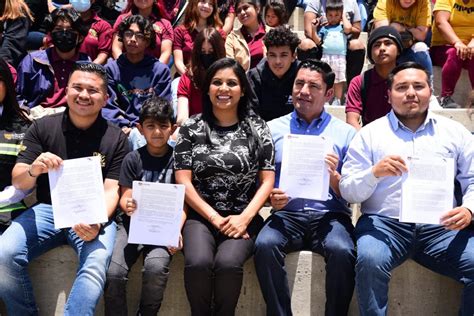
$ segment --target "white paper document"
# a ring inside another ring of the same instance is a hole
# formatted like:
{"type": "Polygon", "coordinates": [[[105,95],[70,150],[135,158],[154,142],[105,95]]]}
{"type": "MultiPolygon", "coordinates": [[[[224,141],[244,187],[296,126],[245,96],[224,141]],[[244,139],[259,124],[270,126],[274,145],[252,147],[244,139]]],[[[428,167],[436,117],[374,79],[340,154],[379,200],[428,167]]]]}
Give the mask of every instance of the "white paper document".
{"type": "Polygon", "coordinates": [[[133,199],[136,201],[137,208],[131,217],[128,243],[177,247],[179,242],[179,238],[181,227],[181,221],[184,202],[185,189],[184,185],[174,184],[155,183],[138,181],[133,181],[132,192],[133,199]]]}
{"type": "Polygon", "coordinates": [[[405,222],[432,224],[440,224],[440,220],[441,214],[453,208],[454,184],[454,158],[427,158],[407,157],[407,164],[408,172],[403,176],[402,181],[400,221],[405,222]]]}
{"type": "Polygon", "coordinates": [[[105,201],[104,188],[99,156],[95,156],[68,160],[64,160],[62,165],[57,169],[48,171],[55,229],[70,227],[80,223],[91,224],[103,223],[108,221],[106,206],[105,201]]]}
{"type": "Polygon", "coordinates": [[[329,182],[330,178],[327,165],[324,160],[326,155],[332,151],[333,142],[321,136],[307,135],[286,134],[284,138],[280,179],[279,187],[291,198],[301,198],[324,201],[328,199],[329,191],[329,182]]]}

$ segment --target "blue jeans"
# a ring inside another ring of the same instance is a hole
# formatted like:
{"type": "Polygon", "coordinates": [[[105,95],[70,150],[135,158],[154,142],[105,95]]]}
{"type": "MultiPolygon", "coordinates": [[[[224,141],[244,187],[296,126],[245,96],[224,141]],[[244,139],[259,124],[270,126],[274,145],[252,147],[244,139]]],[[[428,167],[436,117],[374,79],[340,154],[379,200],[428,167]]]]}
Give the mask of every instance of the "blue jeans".
{"type": "Polygon", "coordinates": [[[290,294],[284,260],[287,253],[305,249],[321,254],[325,258],[326,266],[326,315],[347,315],[354,288],[354,273],[355,253],[353,237],[353,228],[350,217],[345,214],[334,212],[325,213],[314,211],[288,211],[282,210],[274,213],[267,220],[256,241],[254,258],[256,270],[263,296],[267,306],[267,315],[292,315],[291,308],[290,294]]]}
{"type": "Polygon", "coordinates": [[[427,70],[431,77],[433,76],[433,67],[431,58],[429,52],[429,50],[425,43],[421,42],[417,42],[409,49],[404,49],[400,56],[398,57],[397,62],[399,64],[404,63],[402,62],[412,61],[417,63],[424,67],[427,70]],[[415,45],[421,49],[416,52],[414,50],[415,45]]]}
{"type": "Polygon", "coordinates": [[[387,309],[389,283],[392,270],[410,258],[427,268],[431,270],[454,279],[464,284],[460,315],[474,315],[474,232],[471,227],[460,231],[447,230],[439,225],[402,223],[395,219],[377,215],[362,215],[356,226],[355,233],[357,241],[356,284],[359,306],[361,315],[386,315],[387,309]]]}
{"type": "MultiPolygon", "coordinates": [[[[79,265],[71,291],[65,306],[64,315],[93,315],[98,301],[103,291],[106,278],[106,272],[112,253],[116,233],[115,223],[111,222],[102,229],[97,238],[90,242],[83,242],[72,229],[54,229],[52,206],[47,204],[38,204],[29,209],[13,220],[12,224],[0,237],[0,295],[7,307],[8,315],[13,316],[38,315],[38,309],[34,298],[32,285],[27,268],[30,261],[51,249],[68,243],[78,253],[79,265]]],[[[54,271],[49,271],[52,277],[54,277],[54,271]]]]}

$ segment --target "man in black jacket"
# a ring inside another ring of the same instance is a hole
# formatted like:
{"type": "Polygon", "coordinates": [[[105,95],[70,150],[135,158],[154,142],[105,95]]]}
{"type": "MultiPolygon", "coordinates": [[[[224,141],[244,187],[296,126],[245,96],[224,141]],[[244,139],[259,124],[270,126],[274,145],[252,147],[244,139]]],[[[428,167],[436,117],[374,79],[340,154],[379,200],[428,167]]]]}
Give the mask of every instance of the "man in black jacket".
{"type": "Polygon", "coordinates": [[[262,60],[257,66],[249,71],[248,75],[254,94],[251,101],[253,106],[256,111],[266,122],[289,113],[293,111],[293,103],[291,98],[293,83],[296,76],[297,63],[296,58],[296,49],[300,42],[299,37],[286,26],[279,26],[269,31],[263,40],[267,50],[267,58],[262,60]]]}

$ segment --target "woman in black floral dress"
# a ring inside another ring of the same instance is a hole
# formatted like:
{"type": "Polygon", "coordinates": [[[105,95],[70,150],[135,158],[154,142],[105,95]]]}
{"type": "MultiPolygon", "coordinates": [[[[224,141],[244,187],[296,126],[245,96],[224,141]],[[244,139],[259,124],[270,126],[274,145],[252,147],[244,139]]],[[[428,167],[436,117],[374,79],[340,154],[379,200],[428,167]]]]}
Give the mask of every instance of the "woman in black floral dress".
{"type": "Polygon", "coordinates": [[[264,121],[250,110],[249,99],[250,88],[243,68],[234,60],[226,58],[217,61],[210,67],[204,83],[204,87],[203,112],[187,120],[180,129],[175,151],[176,182],[186,185],[186,201],[190,208],[183,232],[185,263],[185,286],[191,309],[192,315],[234,315],[241,288],[244,262],[252,255],[255,238],[262,224],[262,218],[257,214],[266,200],[274,184],[274,150],[270,132],[264,121]]]}

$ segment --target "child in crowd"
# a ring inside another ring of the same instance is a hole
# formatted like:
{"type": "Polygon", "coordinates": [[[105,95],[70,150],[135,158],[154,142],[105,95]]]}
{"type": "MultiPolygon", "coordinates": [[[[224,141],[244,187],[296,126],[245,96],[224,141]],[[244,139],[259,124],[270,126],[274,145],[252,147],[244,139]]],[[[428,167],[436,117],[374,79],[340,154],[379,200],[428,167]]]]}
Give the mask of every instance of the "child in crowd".
{"type": "Polygon", "coordinates": [[[279,2],[271,2],[266,4],[264,9],[265,15],[265,24],[271,27],[275,27],[289,23],[288,22],[288,17],[286,9],[284,4],[279,2]]]}
{"type": "MultiPolygon", "coordinates": [[[[151,97],[145,102],[141,111],[137,127],[146,140],[147,145],[127,154],[123,161],[119,181],[121,194],[120,207],[123,212],[117,218],[117,234],[111,262],[108,270],[104,296],[105,308],[105,315],[128,315],[126,299],[126,289],[128,273],[142,252],[144,257],[140,306],[137,315],[156,315],[160,308],[169,274],[169,266],[173,254],[177,252],[182,246],[181,237],[179,248],[159,246],[128,244],[128,236],[130,224],[130,217],[137,208],[136,202],[132,197],[132,181],[141,181],[165,183],[174,183],[173,160],[173,148],[166,143],[176,128],[172,105],[169,101],[159,97],[151,97]]],[[[185,222],[186,215],[183,210],[181,225],[185,222]]]]}
{"type": "Polygon", "coordinates": [[[334,105],[341,105],[341,101],[343,94],[344,83],[346,82],[346,64],[347,42],[347,35],[351,33],[352,26],[345,14],[343,12],[343,2],[338,0],[328,2],[325,9],[327,21],[327,25],[322,26],[316,37],[316,44],[320,45],[321,43],[323,53],[321,60],[329,64],[336,76],[334,86],[334,91],[335,97],[332,103],[334,105]]]}
{"type": "Polygon", "coordinates": [[[143,102],[153,95],[160,96],[170,100],[171,98],[171,78],[169,68],[155,57],[146,54],[147,48],[153,48],[156,43],[154,29],[150,20],[140,15],[134,15],[128,17],[120,23],[118,30],[118,37],[122,41],[125,51],[117,60],[110,59],[106,66],[108,77],[108,81],[109,97],[106,108],[102,109],[104,118],[121,127],[124,132],[128,135],[136,125],[143,102]]]}

